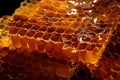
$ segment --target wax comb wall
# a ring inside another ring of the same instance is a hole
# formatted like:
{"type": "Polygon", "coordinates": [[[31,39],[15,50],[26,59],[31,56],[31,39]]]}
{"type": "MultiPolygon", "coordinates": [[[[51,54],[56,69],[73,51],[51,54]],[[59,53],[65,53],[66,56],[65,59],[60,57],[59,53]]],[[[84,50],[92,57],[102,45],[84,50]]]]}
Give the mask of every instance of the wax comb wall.
{"type": "Polygon", "coordinates": [[[10,19],[7,19],[7,25],[2,22],[2,26],[8,26],[8,28],[1,27],[1,35],[4,32],[9,31],[9,34],[6,34],[4,38],[11,42],[10,43],[6,42],[1,38],[2,43],[0,43],[0,79],[5,80],[17,79],[18,80],[110,80],[119,80],[120,67],[119,60],[120,62],[119,52],[120,48],[119,47],[120,39],[119,41],[120,23],[120,10],[119,1],[115,0],[110,1],[110,0],[80,0],[36,0],[30,1],[28,0],[21,3],[21,7],[17,9],[10,19]],[[2,46],[7,44],[7,46],[2,46]]]}

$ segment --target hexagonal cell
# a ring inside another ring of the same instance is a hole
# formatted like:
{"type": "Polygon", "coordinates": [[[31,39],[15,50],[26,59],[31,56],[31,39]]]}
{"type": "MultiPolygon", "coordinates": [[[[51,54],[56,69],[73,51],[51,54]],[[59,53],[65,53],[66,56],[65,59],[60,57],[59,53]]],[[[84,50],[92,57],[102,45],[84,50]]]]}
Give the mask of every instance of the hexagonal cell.
{"type": "Polygon", "coordinates": [[[47,22],[43,25],[48,26],[52,26],[53,23],[49,22],[47,22]]]}
{"type": "Polygon", "coordinates": [[[73,42],[72,45],[73,48],[76,49],[78,45],[78,42],[73,42]]]}
{"type": "Polygon", "coordinates": [[[10,29],[9,33],[12,34],[16,34],[18,32],[19,28],[11,27],[10,28],[10,29]]]}
{"type": "Polygon", "coordinates": [[[39,6],[43,9],[47,9],[49,7],[46,3],[45,1],[42,1],[40,5],[39,6]]]}
{"type": "Polygon", "coordinates": [[[59,19],[63,16],[61,15],[63,14],[57,13],[53,16],[59,19]]]}
{"type": "Polygon", "coordinates": [[[34,38],[39,39],[42,37],[43,33],[41,32],[36,32],[34,36],[34,38]]]}
{"type": "Polygon", "coordinates": [[[27,21],[28,19],[28,17],[23,15],[14,15],[13,19],[16,21],[20,21],[19,20],[23,21],[27,21]]]}
{"type": "Polygon", "coordinates": [[[89,51],[93,51],[94,47],[95,49],[95,44],[88,44],[87,47],[88,52],[89,51]]]}
{"type": "Polygon", "coordinates": [[[63,25],[62,21],[57,21],[59,22],[55,22],[54,25],[58,27],[58,26],[62,26],[63,25]]]}
{"type": "Polygon", "coordinates": [[[71,41],[74,42],[79,42],[78,39],[78,35],[72,35],[72,37],[71,41]]]}
{"type": "Polygon", "coordinates": [[[64,33],[65,29],[63,28],[57,28],[56,31],[58,33],[64,33]]]}
{"type": "Polygon", "coordinates": [[[24,36],[25,35],[27,31],[25,30],[19,30],[17,34],[21,36],[24,36]]]}
{"type": "Polygon", "coordinates": [[[79,50],[78,55],[79,60],[85,61],[86,59],[86,50],[79,50]]]}
{"type": "Polygon", "coordinates": [[[73,44],[72,43],[71,41],[66,41],[68,42],[62,42],[64,43],[64,47],[69,47],[73,44]]]}
{"type": "Polygon", "coordinates": [[[0,24],[0,29],[2,29],[6,27],[2,24],[0,24]]]}
{"type": "Polygon", "coordinates": [[[92,43],[97,43],[98,41],[97,42],[98,38],[96,37],[94,38],[93,38],[89,41],[92,43]]]}
{"type": "Polygon", "coordinates": [[[59,40],[60,36],[60,34],[54,34],[56,33],[52,34],[52,35],[50,39],[53,41],[57,42],[59,40]]]}
{"type": "Polygon", "coordinates": [[[47,10],[44,15],[49,18],[52,18],[55,14],[55,12],[48,10],[47,10]]]}
{"type": "Polygon", "coordinates": [[[87,43],[79,43],[77,47],[78,50],[82,50],[86,49],[87,45],[87,43]]]}
{"type": "Polygon", "coordinates": [[[55,31],[55,27],[49,27],[47,31],[49,33],[51,33],[55,31]]]}
{"type": "Polygon", "coordinates": [[[40,40],[38,41],[37,42],[38,51],[40,52],[44,52],[46,46],[46,42],[42,41],[44,40],[40,40]]]}
{"type": "Polygon", "coordinates": [[[34,38],[29,38],[28,42],[27,42],[29,46],[29,49],[32,50],[37,50],[37,40],[34,38]]]}
{"type": "Polygon", "coordinates": [[[42,31],[47,31],[47,27],[43,26],[40,26],[39,30],[42,31]]]}
{"type": "Polygon", "coordinates": [[[61,37],[62,37],[62,41],[65,42],[68,40],[71,40],[72,38],[72,36],[68,34],[62,34],[61,37]]]}
{"type": "Polygon", "coordinates": [[[57,22],[59,20],[55,17],[51,17],[53,18],[49,18],[49,22],[57,22]]]}
{"type": "Polygon", "coordinates": [[[25,24],[24,23],[19,21],[17,22],[16,22],[15,26],[17,27],[21,27],[25,24]]]}
{"type": "Polygon", "coordinates": [[[34,31],[29,31],[25,34],[29,37],[33,37],[35,33],[34,31]]]}
{"type": "Polygon", "coordinates": [[[52,34],[45,32],[47,33],[44,33],[42,37],[44,40],[48,40],[51,36],[52,34]]]}
{"type": "Polygon", "coordinates": [[[52,42],[48,42],[47,41],[46,46],[45,48],[48,53],[48,55],[54,54],[53,51],[54,53],[55,44],[52,42]]]}
{"type": "Polygon", "coordinates": [[[45,10],[40,7],[39,8],[37,12],[38,15],[44,15],[45,11],[45,10]]]}
{"type": "MultiPolygon", "coordinates": [[[[62,25],[68,27],[66,26],[70,26],[71,22],[67,20],[65,21],[66,20],[62,21],[62,25]]],[[[72,27],[73,27],[73,26],[72,25],[72,27]]]]}
{"type": "Polygon", "coordinates": [[[39,30],[40,26],[36,25],[34,25],[30,28],[33,30],[39,30]]]}
{"type": "Polygon", "coordinates": [[[89,42],[90,40],[91,39],[87,37],[83,37],[82,40],[85,42],[89,42]]]}
{"type": "Polygon", "coordinates": [[[81,24],[78,22],[71,22],[71,20],[69,24],[71,26],[69,27],[75,28],[73,29],[80,28],[81,24]]]}
{"type": "Polygon", "coordinates": [[[10,26],[15,26],[16,22],[17,21],[12,21],[7,24],[10,26]]]}
{"type": "Polygon", "coordinates": [[[66,32],[64,33],[71,34],[75,31],[72,29],[68,29],[64,31],[66,32]]]}
{"type": "Polygon", "coordinates": [[[46,21],[48,21],[48,17],[44,16],[40,16],[39,19],[40,17],[41,23],[45,24],[46,21]]]}
{"type": "Polygon", "coordinates": [[[27,22],[23,25],[23,28],[28,29],[30,29],[32,26],[33,25],[27,22]]]}

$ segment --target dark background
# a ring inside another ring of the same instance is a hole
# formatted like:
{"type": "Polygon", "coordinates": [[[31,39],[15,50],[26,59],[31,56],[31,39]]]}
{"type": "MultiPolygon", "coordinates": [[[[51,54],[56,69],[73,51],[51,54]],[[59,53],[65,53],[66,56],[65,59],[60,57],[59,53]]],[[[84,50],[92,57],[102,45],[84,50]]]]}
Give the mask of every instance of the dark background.
{"type": "Polygon", "coordinates": [[[25,0],[0,0],[0,17],[4,15],[11,15],[14,11],[15,9],[19,7],[21,2],[25,0]]]}

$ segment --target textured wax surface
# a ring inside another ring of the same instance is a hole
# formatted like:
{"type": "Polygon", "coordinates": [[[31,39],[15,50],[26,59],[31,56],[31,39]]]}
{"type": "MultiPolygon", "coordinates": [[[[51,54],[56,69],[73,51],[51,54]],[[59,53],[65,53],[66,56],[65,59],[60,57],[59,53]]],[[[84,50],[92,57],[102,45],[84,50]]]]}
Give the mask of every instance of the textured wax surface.
{"type": "Polygon", "coordinates": [[[22,80],[49,80],[47,79],[54,80],[93,80],[119,80],[120,66],[119,62],[120,58],[119,54],[120,50],[119,45],[120,47],[120,4],[118,0],[40,0],[42,1],[36,0],[31,1],[27,0],[22,2],[20,8],[16,9],[14,14],[11,17],[7,16],[1,18],[0,27],[0,52],[1,50],[0,59],[0,79],[5,80],[13,79],[22,80]]]}

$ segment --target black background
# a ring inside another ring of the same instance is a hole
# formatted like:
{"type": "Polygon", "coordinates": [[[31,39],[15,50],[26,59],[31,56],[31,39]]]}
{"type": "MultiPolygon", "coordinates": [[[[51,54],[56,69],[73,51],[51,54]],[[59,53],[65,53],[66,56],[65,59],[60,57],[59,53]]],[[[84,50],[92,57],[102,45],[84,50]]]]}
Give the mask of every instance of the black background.
{"type": "Polygon", "coordinates": [[[0,17],[4,15],[11,15],[14,11],[15,9],[19,7],[21,2],[25,0],[0,0],[0,17]]]}

